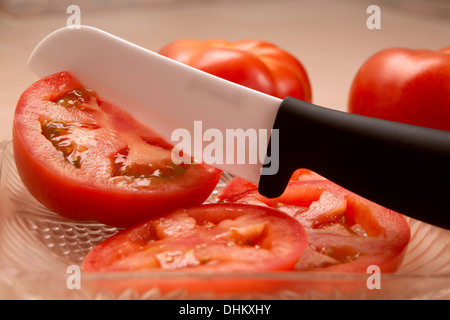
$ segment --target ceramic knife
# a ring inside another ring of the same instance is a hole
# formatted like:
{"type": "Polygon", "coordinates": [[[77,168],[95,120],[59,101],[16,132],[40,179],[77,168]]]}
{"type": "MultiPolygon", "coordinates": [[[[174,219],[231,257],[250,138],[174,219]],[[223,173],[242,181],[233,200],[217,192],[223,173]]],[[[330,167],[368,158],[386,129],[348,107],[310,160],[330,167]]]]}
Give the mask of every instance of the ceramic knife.
{"type": "Polygon", "coordinates": [[[273,198],[281,195],[294,171],[299,168],[307,168],[361,196],[410,217],[448,229],[450,223],[450,132],[415,126],[357,115],[316,105],[290,97],[279,99],[231,82],[177,62],[99,29],[87,26],[76,28],[65,27],[55,31],[43,39],[32,52],[28,62],[29,68],[40,77],[67,70],[100,96],[126,110],[136,118],[156,131],[184,152],[211,164],[229,173],[258,184],[261,195],[273,198]]]}

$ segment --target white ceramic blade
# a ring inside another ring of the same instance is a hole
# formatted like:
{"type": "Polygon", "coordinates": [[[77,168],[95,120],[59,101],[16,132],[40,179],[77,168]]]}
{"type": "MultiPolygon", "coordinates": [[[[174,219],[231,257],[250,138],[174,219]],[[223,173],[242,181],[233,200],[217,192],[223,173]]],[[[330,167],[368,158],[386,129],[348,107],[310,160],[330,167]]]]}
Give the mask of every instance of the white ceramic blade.
{"type": "MultiPolygon", "coordinates": [[[[144,124],[154,129],[165,139],[175,145],[179,144],[182,140],[172,141],[171,137],[175,129],[186,128],[192,135],[192,155],[198,159],[204,149],[213,147],[212,142],[205,141],[199,135],[208,131],[212,133],[220,131],[226,144],[226,133],[242,129],[246,133],[248,129],[259,132],[267,130],[270,134],[281,100],[276,98],[222,79],[172,60],[98,29],[82,25],[80,29],[62,28],[45,37],[34,50],[28,61],[29,68],[40,77],[63,71],[68,71],[80,80],[84,86],[93,90],[102,98],[123,108],[144,124]],[[194,121],[200,121],[194,126],[194,121]]],[[[254,163],[247,161],[243,164],[227,160],[224,153],[223,162],[209,163],[225,171],[258,184],[262,165],[261,161],[254,163]]],[[[243,146],[234,148],[236,153],[244,152],[243,146]]],[[[225,144],[222,150],[227,151],[225,144]]]]}

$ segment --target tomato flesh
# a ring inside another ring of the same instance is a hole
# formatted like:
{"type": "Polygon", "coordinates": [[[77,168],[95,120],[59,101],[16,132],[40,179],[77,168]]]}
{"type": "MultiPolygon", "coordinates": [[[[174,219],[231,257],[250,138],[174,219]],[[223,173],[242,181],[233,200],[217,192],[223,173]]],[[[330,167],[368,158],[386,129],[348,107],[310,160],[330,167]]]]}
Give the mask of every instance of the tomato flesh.
{"type": "Polygon", "coordinates": [[[257,186],[239,178],[234,178],[223,189],[219,195],[219,201],[226,203],[236,203],[257,205],[273,208],[283,212],[293,217],[307,229],[309,245],[295,267],[296,270],[307,271],[336,272],[366,272],[368,265],[378,265],[383,272],[393,272],[397,270],[402,260],[410,235],[409,225],[402,215],[367,200],[353,193],[312,172],[303,169],[296,172],[283,195],[275,199],[268,199],[258,193],[257,186]]]}
{"type": "Polygon", "coordinates": [[[285,214],[272,209],[256,206],[233,204],[209,204],[187,209],[179,209],[161,217],[152,219],[123,231],[109,238],[98,245],[87,255],[83,263],[83,269],[87,272],[150,271],[254,271],[291,270],[307,245],[307,236],[304,228],[294,219],[285,214]]]}
{"type": "Polygon", "coordinates": [[[35,198],[51,210],[60,215],[73,220],[90,220],[118,227],[128,227],[153,216],[182,207],[199,205],[207,198],[215,187],[222,172],[206,164],[196,163],[181,166],[174,164],[171,159],[172,146],[121,109],[103,100],[92,91],[84,88],[81,83],[67,72],[62,72],[41,79],[28,88],[22,95],[16,107],[13,129],[13,144],[17,169],[24,184],[35,198]]]}

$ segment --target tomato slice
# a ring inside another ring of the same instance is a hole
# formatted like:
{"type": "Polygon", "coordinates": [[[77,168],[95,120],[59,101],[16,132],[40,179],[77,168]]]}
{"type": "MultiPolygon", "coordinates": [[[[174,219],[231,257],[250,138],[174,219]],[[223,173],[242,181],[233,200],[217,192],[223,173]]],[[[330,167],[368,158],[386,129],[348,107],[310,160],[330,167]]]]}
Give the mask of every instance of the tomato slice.
{"type": "Polygon", "coordinates": [[[218,197],[221,202],[249,204],[273,208],[286,213],[293,217],[307,229],[309,245],[296,265],[295,269],[305,271],[338,272],[353,272],[357,273],[366,272],[368,266],[376,265],[384,272],[393,272],[397,270],[401,262],[410,237],[410,231],[409,226],[404,216],[367,200],[308,170],[302,169],[295,173],[283,195],[275,199],[268,199],[258,193],[257,186],[239,178],[234,178],[224,187],[218,197]]]}
{"type": "Polygon", "coordinates": [[[44,78],[31,85],[21,96],[16,107],[13,129],[13,144],[16,163],[19,174],[24,184],[35,198],[51,210],[60,215],[73,220],[92,220],[116,227],[128,227],[153,216],[182,207],[199,205],[212,193],[222,172],[206,164],[176,165],[171,160],[171,145],[162,139],[153,131],[140,123],[126,112],[102,99],[93,92],[83,87],[81,83],[67,72],[62,72],[44,78]]]}
{"type": "Polygon", "coordinates": [[[207,204],[201,206],[177,210],[158,218],[153,218],[136,226],[124,230],[100,243],[89,252],[83,263],[83,269],[87,272],[150,271],[209,271],[220,272],[286,270],[292,269],[307,245],[307,236],[304,228],[294,219],[285,214],[275,210],[258,206],[235,204],[207,204]]]}

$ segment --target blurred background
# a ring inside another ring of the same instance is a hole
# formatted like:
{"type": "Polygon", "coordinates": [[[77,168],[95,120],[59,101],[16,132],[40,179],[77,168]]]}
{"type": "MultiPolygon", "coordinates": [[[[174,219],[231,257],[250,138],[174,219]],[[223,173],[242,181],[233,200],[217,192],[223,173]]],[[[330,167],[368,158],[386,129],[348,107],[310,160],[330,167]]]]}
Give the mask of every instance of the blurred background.
{"type": "Polygon", "coordinates": [[[379,1],[351,0],[189,0],[99,0],[95,1],[81,0],[0,0],[0,142],[10,138],[15,105],[20,95],[37,77],[27,69],[26,62],[33,49],[42,38],[58,28],[65,26],[71,14],[66,12],[69,5],[79,5],[81,12],[81,24],[94,26],[154,51],[158,50],[170,42],[182,38],[195,38],[199,39],[220,38],[229,40],[258,39],[274,43],[296,56],[305,67],[309,75],[313,92],[313,103],[345,111],[349,89],[353,78],[361,64],[374,53],[387,47],[400,47],[438,49],[450,45],[450,0],[383,0],[379,1]],[[371,14],[366,12],[369,5],[379,5],[381,12],[381,29],[370,30],[365,23],[371,14]]]}

